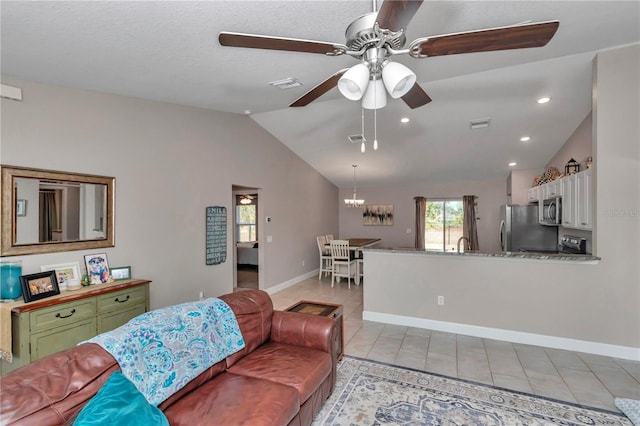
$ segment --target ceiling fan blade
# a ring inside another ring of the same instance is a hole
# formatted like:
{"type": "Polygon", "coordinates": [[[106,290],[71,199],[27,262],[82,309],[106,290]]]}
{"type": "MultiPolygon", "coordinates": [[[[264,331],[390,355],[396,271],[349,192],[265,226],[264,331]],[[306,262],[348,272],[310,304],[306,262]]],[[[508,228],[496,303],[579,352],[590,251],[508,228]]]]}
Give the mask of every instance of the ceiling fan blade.
{"type": "Polygon", "coordinates": [[[411,56],[416,57],[434,56],[469,53],[525,48],[541,47],[547,44],[555,34],[559,25],[559,21],[549,21],[530,24],[511,26],[430,37],[415,40],[409,47],[411,56]]]}
{"type": "Polygon", "coordinates": [[[376,20],[380,28],[387,29],[391,31],[397,31],[401,29],[406,29],[409,23],[424,0],[385,0],[378,13],[376,20]]]}
{"type": "Polygon", "coordinates": [[[322,82],[306,93],[301,97],[288,106],[293,107],[302,107],[307,105],[318,98],[325,93],[337,85],[338,81],[343,74],[348,70],[348,67],[337,72],[322,82]]]}
{"type": "Polygon", "coordinates": [[[219,35],[219,41],[222,46],[239,47],[264,49],[316,53],[332,55],[339,55],[344,53],[347,49],[347,47],[339,44],[309,40],[298,39],[269,36],[250,34],[227,32],[221,32],[219,35]]]}
{"type": "Polygon", "coordinates": [[[421,87],[418,83],[415,83],[413,87],[406,94],[401,97],[410,108],[413,109],[423,106],[432,101],[432,100],[421,87]]]}

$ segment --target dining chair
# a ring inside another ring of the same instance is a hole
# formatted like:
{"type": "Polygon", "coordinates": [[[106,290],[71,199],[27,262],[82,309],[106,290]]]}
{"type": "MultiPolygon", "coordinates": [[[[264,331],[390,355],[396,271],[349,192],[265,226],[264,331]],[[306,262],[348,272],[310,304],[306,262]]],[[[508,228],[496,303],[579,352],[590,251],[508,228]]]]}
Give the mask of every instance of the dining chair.
{"type": "Polygon", "coordinates": [[[331,285],[333,288],[337,278],[344,277],[347,279],[348,287],[350,290],[350,277],[356,279],[356,260],[353,255],[353,253],[350,249],[348,240],[332,240],[330,243],[330,247],[332,262],[332,272],[331,285]]]}
{"type": "Polygon", "coordinates": [[[332,271],[332,261],[331,252],[326,247],[326,239],[324,235],[320,235],[316,237],[319,252],[320,264],[319,276],[318,280],[322,278],[323,271],[327,277],[332,271]]]}
{"type": "Polygon", "coordinates": [[[325,235],[326,243],[329,244],[333,239],[334,241],[334,237],[333,234],[327,234],[325,235]]]}
{"type": "Polygon", "coordinates": [[[363,261],[362,254],[360,257],[356,259],[356,278],[355,283],[359,285],[359,283],[363,281],[363,261]]]}

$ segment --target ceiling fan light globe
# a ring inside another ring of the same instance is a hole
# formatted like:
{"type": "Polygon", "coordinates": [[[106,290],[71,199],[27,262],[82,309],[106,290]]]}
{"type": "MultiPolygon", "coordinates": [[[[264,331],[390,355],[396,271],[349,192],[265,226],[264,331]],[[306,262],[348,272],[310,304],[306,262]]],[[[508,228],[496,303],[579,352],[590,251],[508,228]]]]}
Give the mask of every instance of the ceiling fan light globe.
{"type": "Polygon", "coordinates": [[[338,88],[343,96],[350,100],[358,100],[362,98],[367,88],[369,80],[369,70],[367,66],[362,63],[359,63],[348,70],[338,81],[338,88]]]}
{"type": "Polygon", "coordinates": [[[379,79],[371,81],[362,99],[362,107],[365,109],[378,109],[382,108],[386,106],[387,102],[386,92],[382,80],[379,79]]]}
{"type": "Polygon", "coordinates": [[[398,98],[404,96],[413,86],[416,82],[416,75],[407,67],[402,64],[395,62],[389,62],[384,67],[382,71],[382,79],[387,90],[392,98],[398,98]]]}

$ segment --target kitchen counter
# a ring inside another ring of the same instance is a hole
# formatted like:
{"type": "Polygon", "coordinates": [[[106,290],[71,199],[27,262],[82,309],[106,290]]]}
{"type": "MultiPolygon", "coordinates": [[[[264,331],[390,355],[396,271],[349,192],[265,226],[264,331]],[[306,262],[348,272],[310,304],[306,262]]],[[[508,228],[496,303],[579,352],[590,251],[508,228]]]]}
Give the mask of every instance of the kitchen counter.
{"type": "Polygon", "coordinates": [[[422,254],[430,256],[461,257],[472,257],[476,258],[480,257],[493,258],[518,259],[544,260],[549,261],[558,261],[581,262],[598,263],[601,259],[598,257],[590,255],[583,255],[563,253],[546,253],[524,252],[465,252],[461,253],[453,252],[447,252],[432,250],[424,250],[407,247],[393,248],[376,247],[374,248],[365,248],[362,252],[380,252],[395,253],[422,254]]]}

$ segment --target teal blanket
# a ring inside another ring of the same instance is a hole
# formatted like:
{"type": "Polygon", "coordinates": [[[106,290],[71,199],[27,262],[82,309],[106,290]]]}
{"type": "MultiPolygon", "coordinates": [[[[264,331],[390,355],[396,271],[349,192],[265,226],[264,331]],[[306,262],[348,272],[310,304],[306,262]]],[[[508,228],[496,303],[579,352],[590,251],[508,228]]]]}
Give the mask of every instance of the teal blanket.
{"type": "Polygon", "coordinates": [[[156,406],[180,389],[212,365],[243,348],[245,344],[233,311],[223,300],[211,298],[200,301],[171,306],[148,312],[133,319],[126,324],[116,329],[97,336],[84,343],[97,343],[112,355],[120,365],[122,372],[146,398],[149,403],[156,406]]]}

